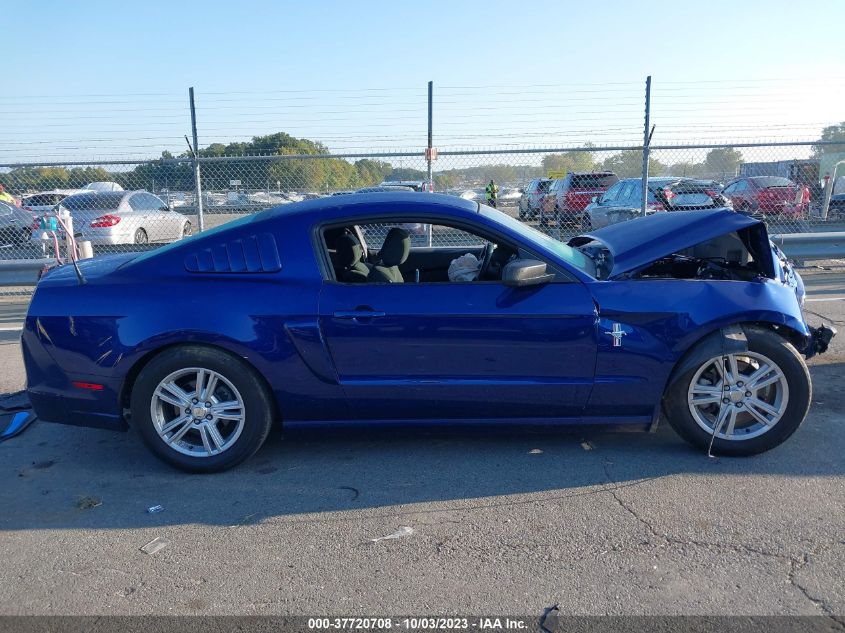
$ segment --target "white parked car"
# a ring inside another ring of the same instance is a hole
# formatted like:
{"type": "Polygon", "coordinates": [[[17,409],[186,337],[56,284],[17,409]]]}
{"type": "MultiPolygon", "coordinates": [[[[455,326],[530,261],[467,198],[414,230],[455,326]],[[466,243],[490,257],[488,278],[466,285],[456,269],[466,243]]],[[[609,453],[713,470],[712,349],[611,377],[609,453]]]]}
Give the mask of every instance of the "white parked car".
{"type": "Polygon", "coordinates": [[[84,188],[85,190],[99,192],[119,192],[125,190],[118,183],[109,181],[103,181],[99,182],[94,182],[87,184],[84,188]]]}

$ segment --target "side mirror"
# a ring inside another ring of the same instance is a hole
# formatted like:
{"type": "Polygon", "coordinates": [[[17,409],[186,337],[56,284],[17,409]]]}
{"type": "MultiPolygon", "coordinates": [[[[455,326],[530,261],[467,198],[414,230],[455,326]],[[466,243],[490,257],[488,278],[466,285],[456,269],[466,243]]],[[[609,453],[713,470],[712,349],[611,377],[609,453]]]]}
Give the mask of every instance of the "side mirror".
{"type": "Polygon", "coordinates": [[[522,188],[519,188],[518,191],[520,194],[524,194],[525,192],[526,191],[522,188]]]}
{"type": "Polygon", "coordinates": [[[599,203],[600,199],[600,196],[596,195],[597,196],[593,196],[591,200],[593,204],[594,203],[599,203]]]}
{"type": "Polygon", "coordinates": [[[553,279],[555,275],[546,273],[547,265],[543,262],[530,259],[523,259],[511,262],[504,267],[502,275],[502,281],[506,286],[515,287],[522,287],[539,285],[547,283],[553,279]]]}

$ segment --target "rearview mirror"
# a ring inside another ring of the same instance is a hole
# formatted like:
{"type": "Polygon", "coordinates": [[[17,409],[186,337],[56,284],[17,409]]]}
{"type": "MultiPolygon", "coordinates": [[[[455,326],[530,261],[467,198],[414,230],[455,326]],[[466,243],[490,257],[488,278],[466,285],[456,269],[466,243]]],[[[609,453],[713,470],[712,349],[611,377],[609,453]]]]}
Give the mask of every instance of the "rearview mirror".
{"type": "Polygon", "coordinates": [[[502,279],[503,283],[507,286],[516,287],[532,286],[544,284],[554,279],[554,275],[546,272],[547,268],[546,264],[537,260],[527,259],[519,259],[508,264],[503,268],[502,279]]]}

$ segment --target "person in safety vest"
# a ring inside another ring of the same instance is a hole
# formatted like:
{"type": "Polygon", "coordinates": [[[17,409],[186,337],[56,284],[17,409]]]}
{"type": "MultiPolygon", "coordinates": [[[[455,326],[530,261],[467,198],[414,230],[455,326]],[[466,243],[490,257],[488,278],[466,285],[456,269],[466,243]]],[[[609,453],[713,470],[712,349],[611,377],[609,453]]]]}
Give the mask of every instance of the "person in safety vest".
{"type": "Polygon", "coordinates": [[[492,179],[491,179],[485,190],[486,196],[486,201],[488,205],[495,208],[497,205],[498,187],[492,179]]]}
{"type": "Polygon", "coordinates": [[[4,187],[2,183],[0,183],[0,202],[4,202],[8,204],[15,205],[16,201],[10,194],[6,192],[4,187]]]}

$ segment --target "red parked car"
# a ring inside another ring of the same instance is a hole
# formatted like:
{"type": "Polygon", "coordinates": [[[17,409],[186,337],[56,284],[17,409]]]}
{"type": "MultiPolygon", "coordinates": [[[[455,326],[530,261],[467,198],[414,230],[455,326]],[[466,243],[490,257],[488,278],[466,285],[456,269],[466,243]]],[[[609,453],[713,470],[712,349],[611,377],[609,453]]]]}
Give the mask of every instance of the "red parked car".
{"type": "Polygon", "coordinates": [[[593,198],[602,194],[610,187],[620,180],[613,172],[597,172],[579,173],[569,172],[565,178],[553,180],[546,195],[542,198],[540,213],[540,225],[546,225],[552,216],[560,223],[568,223],[580,226],[582,216],[585,209],[591,202],[593,198]]]}
{"type": "Polygon", "coordinates": [[[722,191],[722,195],[729,198],[737,211],[757,212],[768,215],[802,216],[807,214],[810,201],[810,191],[808,187],[799,185],[784,177],[767,176],[737,178],[729,182],[722,191]]]}

